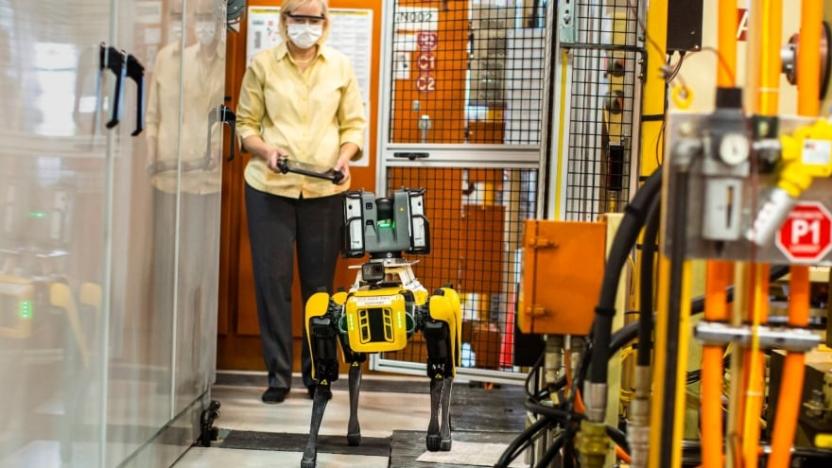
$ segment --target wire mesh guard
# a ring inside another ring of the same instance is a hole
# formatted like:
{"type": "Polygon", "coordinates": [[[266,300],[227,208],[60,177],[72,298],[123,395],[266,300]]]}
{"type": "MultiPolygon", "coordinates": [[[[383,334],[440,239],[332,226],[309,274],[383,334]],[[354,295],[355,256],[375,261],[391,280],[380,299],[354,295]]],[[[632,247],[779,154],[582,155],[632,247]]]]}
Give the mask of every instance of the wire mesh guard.
{"type": "MultiPolygon", "coordinates": [[[[431,291],[445,285],[452,285],[461,294],[463,314],[463,367],[502,370],[511,368],[518,282],[520,278],[520,253],[524,220],[536,215],[537,169],[481,169],[392,167],[387,170],[387,191],[402,187],[426,189],[426,205],[431,235],[431,253],[414,266],[414,272],[422,284],[431,291]]],[[[386,359],[426,363],[427,349],[420,335],[415,335],[406,350],[382,355],[386,359]]]]}
{"type": "Polygon", "coordinates": [[[569,97],[567,163],[565,218],[569,220],[590,221],[597,219],[600,214],[622,210],[629,197],[634,113],[637,105],[636,90],[640,84],[643,49],[639,48],[638,0],[580,0],[575,3],[577,34],[577,44],[562,43],[562,47],[569,50],[571,67],[569,97]]]}
{"type": "Polygon", "coordinates": [[[535,145],[540,143],[546,44],[545,24],[546,0],[451,0],[422,2],[395,0],[394,4],[391,61],[393,65],[390,103],[389,143],[461,143],[535,145]]]}

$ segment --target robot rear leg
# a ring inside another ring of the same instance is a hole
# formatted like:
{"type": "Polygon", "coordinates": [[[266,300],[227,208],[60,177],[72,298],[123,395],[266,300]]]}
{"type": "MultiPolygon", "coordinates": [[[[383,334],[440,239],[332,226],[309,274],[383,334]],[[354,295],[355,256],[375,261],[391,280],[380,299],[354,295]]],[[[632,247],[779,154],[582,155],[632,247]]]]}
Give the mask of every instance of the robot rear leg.
{"type": "Polygon", "coordinates": [[[444,321],[426,320],[422,330],[428,347],[428,357],[427,372],[430,379],[431,411],[431,416],[426,439],[426,446],[429,451],[447,451],[451,449],[450,411],[450,402],[454,369],[451,348],[452,341],[448,326],[444,321]]]}
{"type": "Polygon", "coordinates": [[[316,464],[317,450],[317,439],[320,427],[328,401],[331,397],[331,383],[338,379],[337,340],[337,330],[333,325],[331,315],[325,315],[309,319],[309,341],[315,372],[316,389],[314,395],[312,416],[309,435],[301,463],[301,468],[314,468],[316,464]]]}

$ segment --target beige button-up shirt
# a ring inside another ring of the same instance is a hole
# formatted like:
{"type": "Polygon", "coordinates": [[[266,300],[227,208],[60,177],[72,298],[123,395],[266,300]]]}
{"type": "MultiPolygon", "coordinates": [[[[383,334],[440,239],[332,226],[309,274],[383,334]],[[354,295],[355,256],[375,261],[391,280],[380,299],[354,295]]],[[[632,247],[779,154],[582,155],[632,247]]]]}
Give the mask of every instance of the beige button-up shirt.
{"type": "MultiPolygon", "coordinates": [[[[287,151],[291,160],[313,165],[323,170],[331,169],[336,164],[341,146],[346,143],[353,143],[363,149],[366,120],[360,89],[348,57],[333,48],[320,46],[316,57],[304,72],[300,72],[284,43],[274,48],[261,52],[254,57],[243,78],[237,112],[237,133],[241,139],[254,135],[260,135],[264,142],[287,151]]],[[[245,181],[255,189],[280,196],[295,198],[314,198],[332,195],[348,190],[349,183],[337,185],[328,181],[292,174],[277,174],[271,171],[263,159],[256,157],[250,160],[245,171],[245,181]]]]}
{"type": "Polygon", "coordinates": [[[212,154],[208,154],[208,128],[210,116],[223,101],[225,77],[224,51],[218,49],[211,54],[203,54],[198,43],[188,47],[181,54],[179,44],[169,44],[158,53],[150,86],[146,118],[146,132],[151,141],[156,143],[156,161],[169,169],[154,172],[152,182],[157,189],[174,194],[177,187],[177,149],[182,155],[181,191],[194,194],[216,193],[221,190],[221,178],[220,165],[222,157],[219,152],[222,127],[219,123],[214,124],[210,130],[212,134],[212,154]],[[181,133],[180,128],[180,89],[184,89],[181,133]],[[207,159],[213,159],[211,166],[203,168],[207,159]],[[184,76],[184,87],[180,88],[180,76],[184,76]]]}

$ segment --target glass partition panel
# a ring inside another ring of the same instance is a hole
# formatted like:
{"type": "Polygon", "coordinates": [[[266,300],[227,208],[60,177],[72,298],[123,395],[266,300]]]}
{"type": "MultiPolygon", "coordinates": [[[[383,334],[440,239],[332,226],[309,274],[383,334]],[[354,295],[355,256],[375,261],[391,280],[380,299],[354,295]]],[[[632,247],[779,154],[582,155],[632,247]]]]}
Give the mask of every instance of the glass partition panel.
{"type": "Polygon", "coordinates": [[[106,98],[96,90],[112,86],[112,80],[99,80],[99,42],[107,41],[110,29],[110,0],[83,0],[68,2],[61,0],[0,0],[0,100],[4,107],[4,123],[0,128],[0,396],[0,467],[53,466],[84,467],[99,466],[103,451],[103,372],[106,355],[102,292],[105,286],[104,255],[106,172],[106,138],[98,109],[107,106],[106,98]]]}
{"type": "MultiPolygon", "coordinates": [[[[127,80],[121,124],[116,128],[113,150],[113,254],[110,335],[108,426],[108,466],[115,466],[130,457],[172,419],[172,398],[175,286],[176,211],[178,180],[178,146],[180,118],[183,0],[122,0],[117,2],[118,46],[128,51],[144,66],[145,90],[142,105],[146,111],[145,130],[137,136],[131,136],[137,126],[138,97],[136,82],[127,80]]],[[[186,36],[186,44],[193,40],[186,36]]]]}
{"type": "Polygon", "coordinates": [[[221,187],[222,147],[223,130],[218,109],[224,102],[225,66],[225,3],[212,0],[190,0],[185,24],[189,35],[195,39],[183,51],[183,74],[184,84],[182,127],[179,142],[182,165],[181,182],[179,193],[180,205],[176,323],[177,337],[175,353],[175,412],[182,411],[207,390],[213,375],[216,332],[221,187]]]}

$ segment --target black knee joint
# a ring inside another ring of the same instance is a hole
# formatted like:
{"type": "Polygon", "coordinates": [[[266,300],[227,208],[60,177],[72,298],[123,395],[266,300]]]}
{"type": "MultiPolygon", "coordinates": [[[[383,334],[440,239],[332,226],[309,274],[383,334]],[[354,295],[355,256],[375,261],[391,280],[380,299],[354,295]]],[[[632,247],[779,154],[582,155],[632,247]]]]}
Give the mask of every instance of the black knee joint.
{"type": "Polygon", "coordinates": [[[330,317],[315,317],[310,320],[310,330],[312,341],[312,354],[314,359],[316,380],[319,382],[326,381],[330,382],[337,380],[338,376],[337,345],[337,340],[338,334],[334,327],[330,317]]]}
{"type": "Polygon", "coordinates": [[[448,326],[443,322],[431,320],[427,320],[423,325],[422,331],[428,348],[428,376],[432,378],[436,377],[437,375],[450,376],[451,369],[450,362],[451,358],[450,341],[450,336],[448,326]]]}

